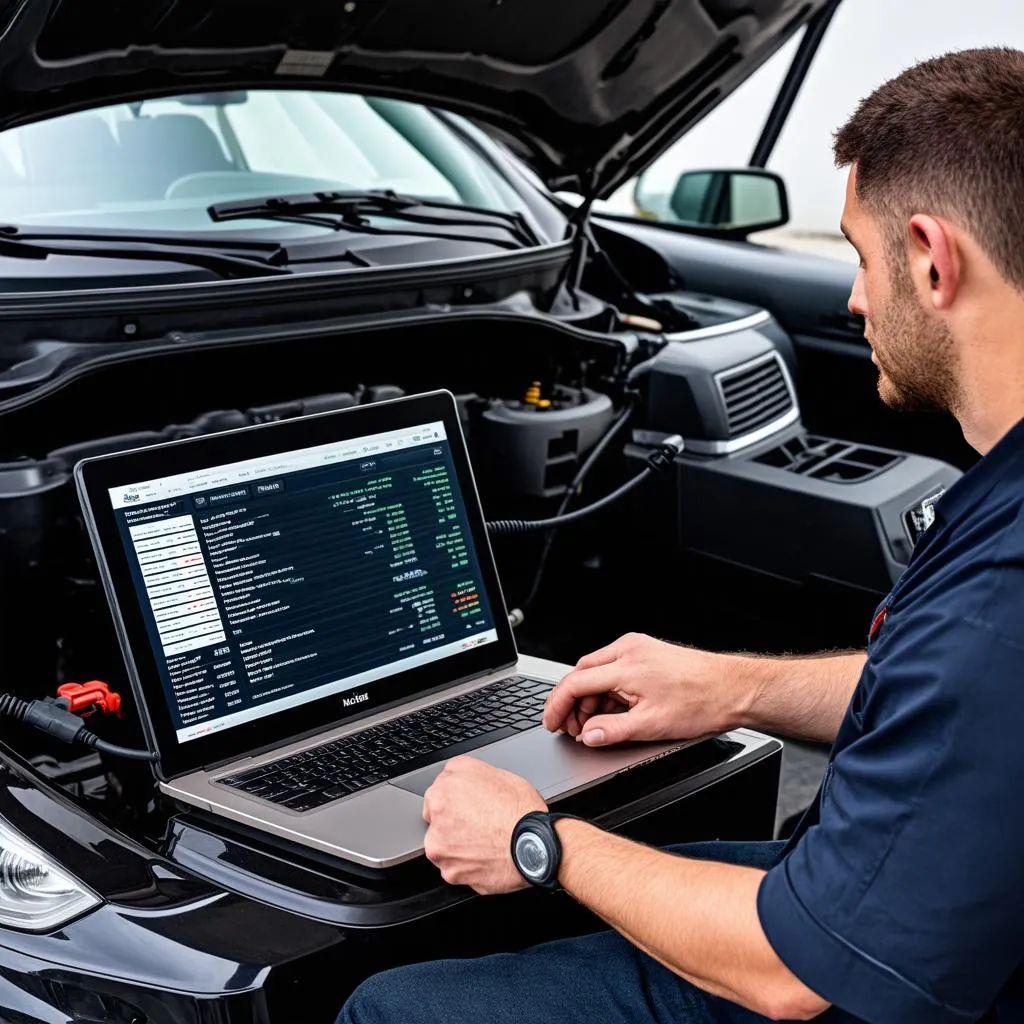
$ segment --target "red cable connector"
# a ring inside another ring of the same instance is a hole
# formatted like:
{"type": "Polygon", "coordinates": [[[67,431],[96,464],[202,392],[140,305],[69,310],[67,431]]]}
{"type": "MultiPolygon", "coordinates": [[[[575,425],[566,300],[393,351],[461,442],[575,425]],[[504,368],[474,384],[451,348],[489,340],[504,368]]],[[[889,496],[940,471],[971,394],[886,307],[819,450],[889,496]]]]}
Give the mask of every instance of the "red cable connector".
{"type": "Polygon", "coordinates": [[[121,698],[119,694],[111,690],[105,682],[94,680],[83,683],[67,683],[60,686],[57,691],[58,697],[56,703],[74,713],[97,711],[116,714],[120,718],[121,708],[121,698]]]}

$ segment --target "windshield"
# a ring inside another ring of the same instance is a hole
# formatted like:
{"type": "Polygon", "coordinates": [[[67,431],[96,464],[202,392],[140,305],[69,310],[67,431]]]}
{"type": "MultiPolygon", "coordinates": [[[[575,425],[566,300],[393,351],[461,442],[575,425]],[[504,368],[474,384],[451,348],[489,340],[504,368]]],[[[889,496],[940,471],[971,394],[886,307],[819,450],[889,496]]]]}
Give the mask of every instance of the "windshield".
{"type": "Polygon", "coordinates": [[[147,232],[252,232],[275,237],[324,231],[322,227],[255,221],[214,224],[207,211],[210,205],[240,199],[323,190],[391,190],[418,198],[508,212],[524,210],[523,200],[480,154],[428,108],[404,102],[328,92],[253,90],[162,98],[76,113],[0,133],[0,223],[36,228],[99,229],[147,232]]]}

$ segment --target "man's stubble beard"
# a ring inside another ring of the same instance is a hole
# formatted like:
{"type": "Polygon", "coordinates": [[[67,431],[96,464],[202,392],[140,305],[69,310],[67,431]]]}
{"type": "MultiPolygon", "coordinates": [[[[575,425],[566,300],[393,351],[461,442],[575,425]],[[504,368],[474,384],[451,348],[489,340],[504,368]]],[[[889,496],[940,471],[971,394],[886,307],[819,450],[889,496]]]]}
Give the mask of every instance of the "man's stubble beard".
{"type": "Polygon", "coordinates": [[[959,390],[955,370],[955,352],[952,335],[946,326],[928,317],[922,308],[906,270],[893,270],[890,300],[881,316],[874,321],[872,342],[879,371],[878,391],[881,399],[890,408],[902,410],[956,412],[959,390]]]}

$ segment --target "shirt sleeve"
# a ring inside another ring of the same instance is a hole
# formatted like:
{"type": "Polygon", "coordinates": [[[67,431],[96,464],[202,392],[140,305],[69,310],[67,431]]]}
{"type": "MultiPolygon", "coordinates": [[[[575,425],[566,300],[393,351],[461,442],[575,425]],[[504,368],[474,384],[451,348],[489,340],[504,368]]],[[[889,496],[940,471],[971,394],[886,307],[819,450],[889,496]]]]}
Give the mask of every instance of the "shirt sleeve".
{"type": "Polygon", "coordinates": [[[1024,808],[1018,789],[1024,776],[1024,643],[975,621],[955,620],[931,607],[901,623],[899,647],[881,644],[865,671],[875,673],[863,702],[850,708],[862,728],[857,738],[834,757],[823,786],[820,820],[764,879],[758,895],[758,914],[769,942],[792,972],[823,999],[871,1024],[947,1024],[975,1022],[988,1011],[1024,956],[1024,808]]]}

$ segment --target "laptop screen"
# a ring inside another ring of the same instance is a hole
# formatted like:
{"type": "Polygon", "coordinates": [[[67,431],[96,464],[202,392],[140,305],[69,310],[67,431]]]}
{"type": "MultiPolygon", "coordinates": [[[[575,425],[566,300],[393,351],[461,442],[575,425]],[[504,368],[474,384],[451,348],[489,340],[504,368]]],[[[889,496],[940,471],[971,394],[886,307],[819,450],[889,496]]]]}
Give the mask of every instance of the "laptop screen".
{"type": "Polygon", "coordinates": [[[354,712],[374,700],[374,688],[397,674],[499,640],[444,421],[438,421],[107,488],[178,742],[185,743],[333,695],[354,712]]]}

